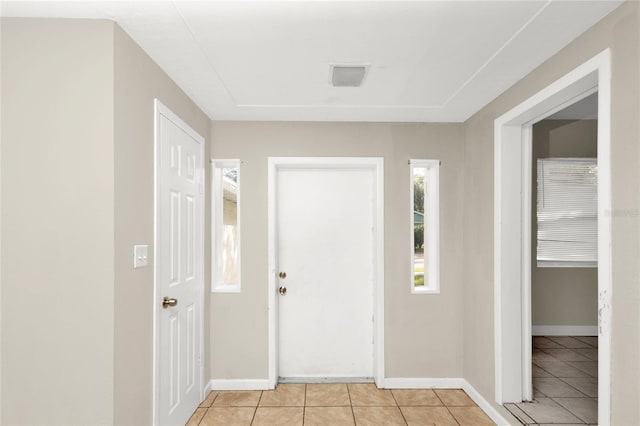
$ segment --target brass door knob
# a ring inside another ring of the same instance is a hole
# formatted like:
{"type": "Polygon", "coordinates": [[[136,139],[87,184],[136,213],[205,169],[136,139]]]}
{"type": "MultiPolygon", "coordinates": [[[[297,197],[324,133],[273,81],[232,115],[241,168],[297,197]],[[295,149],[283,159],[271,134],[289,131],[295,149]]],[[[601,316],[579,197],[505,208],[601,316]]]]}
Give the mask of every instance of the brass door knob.
{"type": "Polygon", "coordinates": [[[279,274],[279,278],[284,279],[285,279],[287,275],[286,272],[280,272],[279,274]]]}
{"type": "Polygon", "coordinates": [[[279,286],[279,291],[280,295],[285,295],[287,290],[286,287],[282,286],[280,288],[279,286]]]}
{"type": "Polygon", "coordinates": [[[164,297],[162,304],[162,307],[165,309],[171,306],[172,307],[177,305],[178,301],[178,300],[174,298],[164,297]]]}

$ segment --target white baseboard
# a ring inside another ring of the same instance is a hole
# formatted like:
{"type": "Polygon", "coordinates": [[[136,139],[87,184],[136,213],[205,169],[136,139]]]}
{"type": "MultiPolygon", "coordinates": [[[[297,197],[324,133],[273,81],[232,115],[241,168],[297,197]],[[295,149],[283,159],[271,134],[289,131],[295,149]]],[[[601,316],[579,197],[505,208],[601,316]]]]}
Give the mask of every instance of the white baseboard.
{"type": "Polygon", "coordinates": [[[327,384],[360,383],[373,383],[374,379],[371,377],[288,377],[284,378],[279,376],[278,384],[327,384]]]}
{"type": "Polygon", "coordinates": [[[389,389],[430,389],[434,388],[447,389],[459,389],[463,387],[464,379],[458,378],[385,378],[383,382],[384,386],[378,386],[389,389]]]}
{"type": "Polygon", "coordinates": [[[404,389],[429,389],[433,388],[446,389],[463,389],[476,404],[498,425],[511,425],[469,382],[462,378],[384,378],[384,388],[393,389],[403,388],[404,389]]]}
{"type": "Polygon", "coordinates": [[[206,385],[204,389],[203,398],[203,400],[206,399],[207,395],[212,391],[211,382],[210,380],[206,385]]]}
{"type": "Polygon", "coordinates": [[[506,426],[511,424],[483,397],[469,382],[463,379],[464,384],[462,388],[477,405],[498,425],[501,426],[505,425],[506,426]]]}
{"type": "Polygon", "coordinates": [[[208,386],[212,390],[266,390],[271,389],[268,379],[211,379],[208,386]]]}
{"type": "Polygon", "coordinates": [[[597,325],[589,326],[563,325],[559,326],[551,325],[532,325],[532,335],[535,336],[598,336],[598,330],[597,325]]]}

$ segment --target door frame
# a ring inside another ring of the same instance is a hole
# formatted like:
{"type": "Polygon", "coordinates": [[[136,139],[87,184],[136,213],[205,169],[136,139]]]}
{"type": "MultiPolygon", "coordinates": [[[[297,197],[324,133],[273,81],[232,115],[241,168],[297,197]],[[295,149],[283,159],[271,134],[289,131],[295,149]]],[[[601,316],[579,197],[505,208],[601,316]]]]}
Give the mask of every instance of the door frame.
{"type": "Polygon", "coordinates": [[[276,295],[278,255],[277,237],[277,171],[284,169],[293,169],[306,170],[322,168],[327,169],[370,170],[373,174],[373,225],[373,309],[374,313],[373,326],[373,373],[375,383],[381,388],[384,384],[384,197],[384,159],[377,157],[268,157],[268,289],[268,387],[272,389],[278,384],[278,335],[279,325],[278,321],[279,311],[278,299],[276,295]]]}
{"type": "Polygon", "coordinates": [[[611,404],[611,303],[612,281],[611,192],[611,67],[610,50],[606,49],[600,53],[495,120],[494,128],[494,253],[495,399],[500,404],[531,399],[531,266],[532,128],[533,124],[593,93],[598,91],[598,286],[598,420],[599,424],[609,424],[611,404]]]}
{"type": "Polygon", "coordinates": [[[153,259],[153,297],[152,301],[153,323],[153,372],[152,376],[153,382],[152,387],[153,391],[152,414],[154,425],[158,424],[159,416],[160,383],[158,366],[160,353],[159,348],[159,322],[161,310],[158,278],[159,274],[159,265],[158,258],[160,237],[159,232],[159,222],[160,160],[160,116],[164,116],[195,140],[200,146],[200,164],[196,169],[201,190],[201,200],[200,205],[196,212],[196,218],[200,223],[200,258],[196,260],[196,269],[200,271],[199,289],[197,293],[199,299],[197,303],[200,310],[200,332],[198,338],[200,342],[199,365],[199,386],[200,400],[204,399],[204,295],[204,231],[205,221],[204,206],[205,202],[204,181],[205,169],[204,171],[205,139],[194,130],[183,120],[157,99],[154,99],[154,230],[153,259]]]}

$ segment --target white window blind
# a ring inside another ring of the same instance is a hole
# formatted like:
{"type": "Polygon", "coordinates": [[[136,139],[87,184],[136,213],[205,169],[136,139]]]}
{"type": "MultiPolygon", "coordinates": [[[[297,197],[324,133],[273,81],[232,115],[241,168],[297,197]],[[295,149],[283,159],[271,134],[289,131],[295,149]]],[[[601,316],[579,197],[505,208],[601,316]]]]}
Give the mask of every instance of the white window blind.
{"type": "Polygon", "coordinates": [[[539,159],[537,163],[537,183],[538,187],[537,214],[538,231],[537,236],[537,263],[539,267],[597,267],[597,161],[592,158],[551,158],[549,159],[539,159]]]}

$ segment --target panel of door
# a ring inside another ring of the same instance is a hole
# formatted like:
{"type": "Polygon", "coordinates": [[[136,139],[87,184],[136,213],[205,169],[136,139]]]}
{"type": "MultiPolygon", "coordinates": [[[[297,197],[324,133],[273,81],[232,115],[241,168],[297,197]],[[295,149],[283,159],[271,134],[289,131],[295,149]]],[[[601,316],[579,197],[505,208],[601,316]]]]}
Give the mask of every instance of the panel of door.
{"type": "Polygon", "coordinates": [[[159,178],[158,187],[159,194],[158,229],[159,240],[158,251],[158,289],[156,302],[159,308],[158,339],[158,392],[157,423],[170,425],[185,424],[201,401],[200,354],[200,337],[201,329],[200,294],[202,282],[202,260],[201,243],[202,225],[200,215],[201,202],[200,183],[202,168],[201,146],[197,141],[166,117],[160,114],[159,178]]]}
{"type": "Polygon", "coordinates": [[[373,377],[373,174],[372,170],[331,168],[313,169],[285,169],[277,171],[277,229],[279,273],[279,375],[283,378],[364,378],[373,377]]]}

